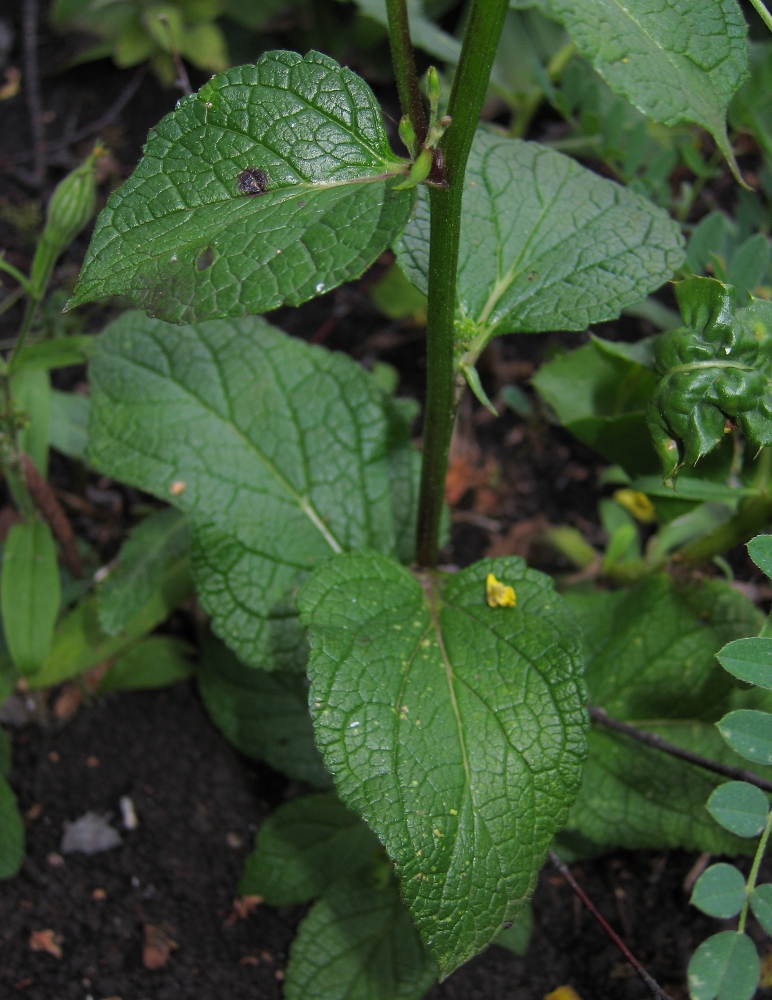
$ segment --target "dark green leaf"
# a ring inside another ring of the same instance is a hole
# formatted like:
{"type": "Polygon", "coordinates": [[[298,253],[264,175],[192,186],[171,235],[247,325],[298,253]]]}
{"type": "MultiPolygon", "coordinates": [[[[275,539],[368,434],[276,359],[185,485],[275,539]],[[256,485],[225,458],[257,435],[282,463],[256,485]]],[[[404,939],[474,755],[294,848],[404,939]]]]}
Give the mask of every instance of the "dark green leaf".
{"type": "Polygon", "coordinates": [[[723,827],[738,836],[747,838],[756,837],[761,833],[765,825],[769,811],[769,801],[763,792],[757,787],[746,782],[732,781],[719,786],[711,795],[707,803],[707,808],[713,818],[723,827]]]}
{"type": "Polygon", "coordinates": [[[750,1000],[757,988],[759,976],[759,959],[753,942],[744,934],[733,931],[723,931],[709,938],[700,945],[690,961],[688,969],[688,981],[691,1000],[750,1000]]]}
{"type": "Polygon", "coordinates": [[[187,515],[191,528],[192,562],[201,604],[213,617],[213,627],[244,661],[265,668],[304,669],[307,648],[294,609],[294,590],[306,572],[340,550],[365,544],[393,552],[394,538],[387,456],[388,432],[381,395],[365,372],[350,359],[292,338],[256,318],[177,327],[127,312],[101,335],[91,363],[92,406],[89,459],[101,471],[172,502],[187,515]]]}
{"type": "Polygon", "coordinates": [[[59,622],[51,649],[42,669],[28,680],[31,688],[45,688],[82,673],[117,655],[168,618],[170,614],[192,591],[192,583],[187,560],[182,559],[170,565],[151,596],[118,636],[112,637],[105,634],[99,625],[97,595],[91,595],[77,604],[74,609],[59,622]]]}
{"type": "Polygon", "coordinates": [[[4,778],[0,777],[0,879],[8,879],[19,873],[24,856],[24,825],[17,804],[15,795],[4,778]]]}
{"type": "Polygon", "coordinates": [[[753,912],[762,927],[768,934],[772,934],[772,884],[767,883],[755,886],[750,896],[750,905],[753,912]]]}
{"type": "Polygon", "coordinates": [[[725,919],[735,916],[740,912],[746,897],[746,884],[743,876],[735,866],[724,863],[710,865],[700,876],[695,884],[690,901],[695,906],[708,915],[725,919]]]}
{"type": "Polygon", "coordinates": [[[660,379],[648,409],[649,427],[666,476],[671,479],[681,463],[692,465],[715,448],[723,440],[727,416],[735,421],[749,443],[756,448],[772,444],[772,303],[757,300],[735,317],[734,289],[711,278],[693,277],[676,284],[675,288],[685,326],[661,334],[656,346],[656,364],[660,379]]]}
{"type": "Polygon", "coordinates": [[[380,847],[378,840],[362,820],[346,808],[333,793],[304,797],[283,805],[262,824],[257,835],[254,849],[248,858],[239,885],[240,894],[258,894],[269,904],[278,906],[306,902],[319,896],[340,878],[355,875],[363,869],[380,847]]]}
{"type": "Polygon", "coordinates": [[[524,956],[528,952],[533,925],[533,913],[532,908],[529,903],[518,914],[510,927],[504,929],[495,940],[495,943],[507,949],[520,956],[524,956]]]}
{"type": "Polygon", "coordinates": [[[382,888],[361,878],[337,883],[311,908],[291,946],[284,987],[285,1000],[420,1000],[436,978],[438,969],[423,946],[407,910],[401,902],[398,887],[392,879],[382,888]]]}
{"type": "Polygon", "coordinates": [[[579,616],[584,641],[586,677],[592,703],[604,707],[612,716],[623,719],[689,719],[722,711],[725,697],[735,684],[715,661],[716,652],[728,641],[757,633],[763,620],[751,602],[728,585],[716,580],[679,586],[662,573],[632,587],[611,592],[582,588],[570,590],[564,596],[579,616]]]}
{"type": "Polygon", "coordinates": [[[151,131],[141,162],[129,180],[111,196],[99,219],[70,307],[110,295],[123,294],[152,315],[178,322],[261,313],[283,304],[296,305],[359,275],[386,249],[405,225],[413,200],[413,191],[392,192],[393,179],[404,167],[389,149],[379,106],[368,86],[357,75],[323,54],[275,51],[263,54],[256,64],[233,68],[209,80],[197,93],[186,97],[151,131]]]}
{"type": "Polygon", "coordinates": [[[619,464],[632,475],[657,471],[658,463],[646,424],[646,408],[656,385],[656,375],[638,361],[611,354],[594,341],[541,366],[533,379],[533,384],[564,426],[583,442],[598,451],[609,461],[619,464]]]}
{"type": "Polygon", "coordinates": [[[116,658],[99,684],[98,694],[119,690],[154,689],[170,685],[188,678],[192,672],[191,657],[195,650],[190,644],[170,636],[153,636],[137,643],[116,658]]]}
{"type": "Polygon", "coordinates": [[[772,535],[766,534],[762,534],[757,536],[749,541],[747,547],[749,554],[754,562],[768,577],[772,578],[772,535]]]}
{"type": "Polygon", "coordinates": [[[69,457],[84,461],[88,438],[88,424],[90,405],[89,397],[74,393],[52,390],[51,394],[49,438],[52,447],[69,457]]]}
{"type": "Polygon", "coordinates": [[[766,765],[772,765],[772,714],[762,711],[742,709],[728,713],[717,724],[720,733],[728,745],[747,760],[766,765]]]}
{"type": "MultiPolygon", "coordinates": [[[[460,252],[457,309],[460,342],[465,348],[477,337],[477,348],[495,334],[557,330],[584,330],[589,323],[616,317],[626,305],[632,305],[664,282],[683,259],[682,241],[676,224],[651,202],[591,172],[568,157],[539,145],[477,132],[466,172],[460,252]]],[[[416,211],[396,248],[400,266],[422,293],[427,291],[429,247],[428,196],[422,191],[416,211]]]]}
{"type": "Polygon", "coordinates": [[[133,529],[130,536],[121,549],[115,563],[100,583],[98,590],[99,622],[104,632],[111,636],[118,635],[154,592],[171,564],[187,560],[189,547],[189,527],[183,514],[173,508],[166,508],[152,514],[133,529]]]}
{"type": "MultiPolygon", "coordinates": [[[[619,734],[599,728],[591,731],[589,738],[589,755],[584,771],[581,791],[569,815],[568,832],[581,836],[603,849],[645,849],[660,850],[672,848],[732,855],[752,853],[754,844],[728,833],[711,820],[704,804],[721,780],[717,776],[619,734]]],[[[655,732],[670,742],[712,759],[735,766],[743,766],[743,761],[725,746],[713,723],[683,720],[657,724],[637,722],[638,726],[655,732]]]]}
{"type": "Polygon", "coordinates": [[[329,787],[331,780],[314,743],[312,726],[308,711],[307,681],[301,675],[281,671],[269,672],[245,666],[222,644],[210,636],[204,646],[197,670],[198,684],[202,699],[213,720],[231,742],[244,754],[262,760],[291,777],[322,788],[329,787]]]}
{"type": "Polygon", "coordinates": [[[728,643],[717,655],[718,660],[727,671],[740,680],[768,689],[772,689],[772,638],[752,637],[728,643]]]}
{"type": "Polygon", "coordinates": [[[15,665],[20,672],[27,674],[35,673],[43,666],[51,647],[56,619],[59,611],[61,590],[54,543],[48,524],[37,520],[18,523],[10,528],[4,550],[0,586],[0,603],[6,643],[15,665]]]}
{"type": "Polygon", "coordinates": [[[702,126],[712,133],[717,144],[729,161],[734,165],[734,157],[727,137],[725,117],[730,100],[748,74],[747,28],[741,11],[735,0],[673,0],[653,5],[643,0],[549,0],[554,15],[564,23],[580,52],[587,57],[612,90],[626,98],[650,118],[668,125],[691,122],[702,126]]]}
{"type": "Polygon", "coordinates": [[[46,371],[50,369],[84,364],[87,360],[90,349],[96,339],[91,335],[75,335],[49,339],[23,347],[19,353],[15,364],[18,371],[46,371]]]}
{"type": "Polygon", "coordinates": [[[302,589],[297,600],[310,634],[311,709],[318,743],[344,802],[365,818],[395,861],[405,901],[444,976],[490,943],[528,898],[551,838],[563,822],[579,782],[585,747],[584,695],[574,622],[546,576],[527,569],[521,559],[486,560],[455,575],[426,576],[419,581],[394,561],[371,551],[340,555],[315,572],[302,589]],[[485,599],[488,573],[516,591],[517,607],[490,607],[485,599]]]}

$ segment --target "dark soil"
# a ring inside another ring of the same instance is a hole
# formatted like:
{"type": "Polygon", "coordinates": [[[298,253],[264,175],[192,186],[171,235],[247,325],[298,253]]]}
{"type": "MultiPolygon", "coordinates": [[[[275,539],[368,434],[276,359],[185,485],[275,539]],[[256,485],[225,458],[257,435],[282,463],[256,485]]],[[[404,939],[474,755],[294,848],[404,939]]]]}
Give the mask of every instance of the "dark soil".
{"type": "MultiPolygon", "coordinates": [[[[259,906],[243,919],[233,909],[237,880],[259,821],[296,788],[271,770],[242,759],[214,729],[190,684],[156,693],[134,693],[94,700],[61,728],[26,727],[15,734],[13,783],[26,819],[28,853],[20,876],[0,885],[0,999],[49,1000],[279,1000],[287,951],[303,909],[259,906]],[[119,797],[129,794],[135,805],[140,826],[123,835],[123,845],[97,855],[58,854],[64,824],[88,811],[114,813],[113,824],[120,828],[119,797]],[[165,967],[152,971],[142,967],[144,925],[159,927],[177,943],[165,967]],[[61,937],[61,958],[30,950],[30,935],[46,929],[61,937]]],[[[547,866],[534,899],[535,926],[529,954],[522,959],[495,945],[428,993],[427,1000],[536,1000],[562,984],[571,984],[584,1000],[638,1000],[648,993],[557,872],[547,866]]],[[[573,867],[584,889],[675,1000],[685,999],[684,978],[689,954],[718,925],[689,907],[682,882],[696,859],[684,853],[620,853],[573,867]]]]}

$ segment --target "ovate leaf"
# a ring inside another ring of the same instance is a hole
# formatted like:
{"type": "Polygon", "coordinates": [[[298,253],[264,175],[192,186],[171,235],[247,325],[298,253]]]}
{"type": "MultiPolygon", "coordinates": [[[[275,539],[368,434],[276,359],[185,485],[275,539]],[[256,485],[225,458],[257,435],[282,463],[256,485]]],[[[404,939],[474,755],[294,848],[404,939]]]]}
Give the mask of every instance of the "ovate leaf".
{"type": "Polygon", "coordinates": [[[366,866],[380,846],[378,840],[361,819],[345,807],[334,793],[302,797],[282,806],[261,825],[255,841],[255,848],[248,858],[239,885],[240,894],[259,894],[268,904],[277,906],[305,902],[319,896],[340,878],[356,875],[366,866]]]}
{"type": "Polygon", "coordinates": [[[231,742],[245,755],[262,760],[291,777],[325,789],[332,783],[314,743],[312,725],[308,710],[307,682],[301,675],[282,671],[268,672],[245,666],[222,644],[210,637],[204,645],[197,671],[198,684],[202,699],[214,722],[231,742]]]}
{"type": "Polygon", "coordinates": [[[46,370],[23,370],[14,375],[11,380],[11,390],[14,406],[18,409],[22,426],[18,434],[18,446],[21,451],[27,453],[42,476],[47,476],[52,393],[49,374],[46,370]]]}
{"type": "Polygon", "coordinates": [[[99,219],[70,307],[115,294],[125,295],[152,315],[176,322],[260,313],[284,304],[296,305],[362,273],[403,229],[413,201],[413,192],[392,190],[402,162],[390,152],[378,103],[364,80],[323,54],[276,51],[263,54],[256,64],[233,68],[211,79],[197,93],[184,98],[151,132],[141,162],[127,182],[111,196],[99,219]]]}
{"type": "Polygon", "coordinates": [[[623,96],[650,118],[668,125],[686,122],[696,123],[710,131],[727,159],[735,163],[726,132],[725,118],[730,100],[748,74],[747,26],[737,0],[667,0],[655,4],[641,0],[550,0],[553,15],[563,22],[581,53],[586,56],[612,89],[623,96]]]}
{"type": "Polygon", "coordinates": [[[769,802],[766,796],[758,787],[742,781],[731,781],[719,786],[711,795],[707,804],[707,808],[713,818],[723,827],[738,836],[749,838],[758,836],[764,828],[769,811],[769,802]]]}
{"type": "Polygon", "coordinates": [[[734,931],[724,931],[710,937],[700,945],[690,961],[688,969],[688,982],[691,1000],[750,1000],[756,990],[759,977],[759,960],[754,944],[745,934],[734,931]]]}
{"type": "Polygon", "coordinates": [[[772,689],[772,638],[762,637],[752,637],[727,644],[717,655],[718,660],[727,671],[740,680],[768,689],[772,689]]]}
{"type": "Polygon", "coordinates": [[[115,563],[100,584],[98,591],[99,618],[102,629],[109,635],[117,635],[151,595],[165,572],[173,562],[187,558],[189,546],[189,528],[184,516],[175,508],[168,508],[152,514],[133,529],[130,537],[122,547],[115,563]]]}
{"type": "Polygon", "coordinates": [[[45,661],[51,647],[56,619],[59,611],[61,590],[54,542],[48,524],[36,520],[17,523],[10,528],[4,550],[0,583],[0,604],[6,644],[16,667],[22,673],[30,674],[39,670],[45,661]]]}
{"type": "Polygon", "coordinates": [[[5,779],[0,776],[0,879],[12,878],[19,872],[24,856],[24,826],[22,818],[19,812],[15,795],[5,779]]]}
{"type": "Polygon", "coordinates": [[[88,437],[88,421],[90,405],[89,397],[74,393],[52,390],[51,394],[49,438],[52,447],[69,457],[84,461],[88,437]]]}
{"type": "Polygon", "coordinates": [[[632,587],[613,592],[581,588],[567,591],[566,598],[579,616],[584,644],[587,682],[592,703],[604,707],[612,716],[623,719],[690,719],[722,710],[724,698],[735,684],[714,659],[717,653],[726,642],[758,633],[763,618],[749,600],[721,581],[703,581],[698,584],[677,585],[665,574],[654,576],[632,587]]]}
{"type": "Polygon", "coordinates": [[[756,918],[767,933],[772,935],[772,884],[766,883],[755,887],[750,896],[750,906],[756,918]]]}
{"type": "MultiPolygon", "coordinates": [[[[626,736],[598,727],[589,735],[589,754],[579,795],[569,814],[568,830],[604,848],[647,849],[658,850],[674,848],[731,855],[752,853],[754,845],[714,823],[704,805],[721,780],[718,776],[655,749],[646,747],[626,736]]],[[[670,742],[714,760],[734,766],[743,766],[743,761],[725,746],[712,722],[674,721],[666,723],[635,723],[640,727],[654,732],[670,742]]]]}
{"type": "MultiPolygon", "coordinates": [[[[591,172],[568,157],[533,143],[477,132],[465,176],[457,300],[459,335],[465,343],[481,331],[486,338],[495,334],[585,329],[589,323],[616,317],[626,305],[639,301],[669,278],[683,258],[682,240],[676,224],[661,210],[642,197],[591,172]]],[[[429,201],[422,190],[416,211],[396,247],[400,267],[422,292],[427,292],[429,251],[429,201]]]]}
{"type": "Polygon", "coordinates": [[[371,551],[340,555],[310,577],[297,599],[310,635],[311,708],[317,741],[344,802],[361,815],[375,831],[396,864],[406,904],[444,976],[486,946],[519,911],[530,894],[548,846],[577,791],[585,749],[584,695],[574,622],[546,576],[527,569],[519,558],[483,561],[454,576],[428,575],[419,581],[397,563],[371,551]],[[517,606],[490,608],[485,597],[487,574],[515,590],[517,606]]]}
{"type": "Polygon", "coordinates": [[[719,731],[726,742],[733,750],[752,762],[772,766],[772,714],[761,710],[741,709],[726,714],[717,724],[719,731]]]}
{"type": "Polygon", "coordinates": [[[101,471],[168,500],[185,513],[190,523],[193,571],[202,605],[213,617],[213,628],[245,661],[264,668],[304,669],[306,649],[294,608],[293,593],[304,574],[336,552],[362,544],[392,552],[394,543],[387,447],[388,430],[381,395],[368,375],[350,359],[289,337],[258,318],[177,327],[130,312],[120,317],[100,336],[91,365],[92,402],[90,460],[101,471]]]}
{"type": "Polygon", "coordinates": [[[765,534],[761,534],[752,539],[748,542],[747,547],[749,554],[758,567],[769,577],[772,578],[772,535],[765,534]]]}
{"type": "Polygon", "coordinates": [[[195,651],[191,645],[179,639],[169,636],[156,635],[140,641],[117,657],[99,684],[98,693],[103,694],[111,691],[161,688],[187,679],[192,673],[191,658],[195,651]]]}
{"type": "Polygon", "coordinates": [[[745,879],[735,866],[725,863],[710,865],[700,876],[695,884],[690,901],[695,906],[708,915],[725,919],[730,918],[738,914],[745,901],[745,879]]]}
{"type": "Polygon", "coordinates": [[[381,887],[361,877],[337,883],[312,908],[302,923],[291,947],[284,987],[285,1000],[420,1000],[436,978],[437,966],[427,953],[402,901],[395,881],[390,876],[386,885],[381,887]]]}

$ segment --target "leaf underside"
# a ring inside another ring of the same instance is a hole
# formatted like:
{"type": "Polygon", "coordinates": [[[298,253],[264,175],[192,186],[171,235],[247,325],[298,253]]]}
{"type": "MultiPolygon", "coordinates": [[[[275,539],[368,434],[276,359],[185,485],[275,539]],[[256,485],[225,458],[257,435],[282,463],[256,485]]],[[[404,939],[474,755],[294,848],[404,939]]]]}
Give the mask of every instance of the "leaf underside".
{"type": "Polygon", "coordinates": [[[171,502],[185,513],[190,523],[193,571],[202,605],[212,615],[214,629],[248,664],[269,669],[304,669],[306,641],[298,626],[293,597],[296,586],[311,569],[339,551],[364,544],[390,553],[394,549],[386,423],[381,396],[368,375],[350,359],[289,337],[258,318],[218,321],[178,327],[127,312],[105,330],[94,351],[91,368],[92,402],[89,459],[97,469],[171,502]]]}
{"type": "Polygon", "coordinates": [[[733,164],[734,158],[727,137],[725,119],[729,101],[748,75],[747,26],[737,0],[593,0],[550,0],[554,16],[563,22],[582,55],[586,56],[613,91],[625,97],[642,112],[654,120],[671,126],[683,121],[696,123],[711,132],[722,151],[733,164]]]}
{"type": "Polygon", "coordinates": [[[317,742],[344,802],[367,820],[396,864],[404,899],[444,977],[491,942],[527,900],[552,837],[562,824],[578,786],[585,749],[585,713],[576,634],[573,622],[547,577],[527,569],[520,559],[487,560],[453,576],[419,582],[395,562],[370,551],[341,555],[315,573],[299,593],[298,604],[310,634],[310,701],[317,742]],[[487,572],[516,590],[518,607],[491,609],[484,598],[487,572]]]}
{"type": "MultiPolygon", "coordinates": [[[[456,317],[462,331],[488,330],[490,335],[517,332],[535,333],[556,330],[584,330],[590,323],[610,319],[661,285],[683,261],[683,242],[676,225],[664,212],[634,193],[593,173],[566,156],[531,142],[497,137],[481,131],[476,134],[465,176],[456,317]]],[[[422,189],[415,213],[395,247],[399,265],[411,281],[425,294],[428,287],[429,237],[429,200],[422,189]]]]}
{"type": "Polygon", "coordinates": [[[360,275],[402,230],[414,200],[413,191],[392,192],[401,163],[389,149],[380,109],[372,91],[358,76],[321,53],[266,52],[255,64],[236,67],[211,79],[197,93],[187,97],[151,131],[142,161],[127,182],[111,196],[101,214],[69,308],[109,295],[123,295],[154,316],[177,322],[261,313],[283,304],[295,305],[360,275]]]}

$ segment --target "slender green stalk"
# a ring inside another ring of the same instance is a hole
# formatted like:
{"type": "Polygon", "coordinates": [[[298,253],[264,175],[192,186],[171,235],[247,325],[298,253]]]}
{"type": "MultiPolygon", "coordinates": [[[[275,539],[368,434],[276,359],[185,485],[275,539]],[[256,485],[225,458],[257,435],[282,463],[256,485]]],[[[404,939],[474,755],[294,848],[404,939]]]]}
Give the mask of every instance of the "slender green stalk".
{"type": "Polygon", "coordinates": [[[745,927],[750,899],[750,895],[755,887],[760,867],[772,829],[772,811],[770,811],[764,830],[760,839],[748,877],[746,884],[746,898],[741,913],[738,926],[738,932],[743,934],[745,927]]]}
{"type": "Polygon", "coordinates": [[[448,110],[452,122],[442,142],[445,187],[432,187],[430,194],[431,227],[428,290],[427,357],[427,394],[423,441],[423,460],[417,531],[417,561],[423,568],[434,568],[437,562],[439,532],[450,441],[455,409],[454,374],[454,328],[457,272],[460,238],[463,185],[467,161],[487,89],[490,73],[508,6],[508,0],[473,0],[459,60],[454,77],[448,110]]]}
{"type": "Polygon", "coordinates": [[[386,0],[391,54],[402,111],[410,120],[420,148],[423,144],[427,134],[427,122],[423,102],[421,97],[411,41],[406,0],[386,0]]]}
{"type": "Polygon", "coordinates": [[[767,493],[760,496],[750,497],[741,502],[735,515],[706,535],[687,544],[676,553],[679,561],[695,564],[705,562],[738,545],[743,544],[765,529],[772,520],[772,498],[767,493]]]}
{"type": "Polygon", "coordinates": [[[30,283],[26,276],[18,269],[5,260],[3,256],[0,254],[0,269],[8,274],[15,279],[27,294],[30,290],[30,283]]]}
{"type": "Polygon", "coordinates": [[[6,371],[9,377],[13,373],[17,366],[20,353],[32,324],[33,319],[40,299],[30,298],[21,328],[12,352],[8,362],[6,371]]]}
{"type": "Polygon", "coordinates": [[[762,1],[763,0],[750,0],[753,6],[769,30],[772,31],[772,16],[762,1]]]}

